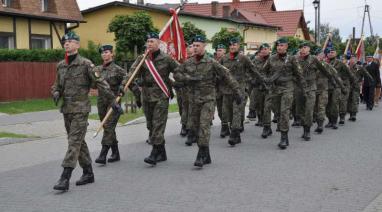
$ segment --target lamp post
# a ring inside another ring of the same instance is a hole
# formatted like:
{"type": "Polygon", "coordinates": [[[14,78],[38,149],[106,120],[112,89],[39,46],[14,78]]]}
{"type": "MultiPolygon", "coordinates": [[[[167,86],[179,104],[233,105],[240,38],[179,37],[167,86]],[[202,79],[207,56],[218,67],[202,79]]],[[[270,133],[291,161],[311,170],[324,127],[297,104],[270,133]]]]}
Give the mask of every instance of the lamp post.
{"type": "Polygon", "coordinates": [[[314,0],[313,3],[314,8],[315,12],[315,22],[314,39],[315,39],[317,44],[320,44],[320,0],[314,0]]]}

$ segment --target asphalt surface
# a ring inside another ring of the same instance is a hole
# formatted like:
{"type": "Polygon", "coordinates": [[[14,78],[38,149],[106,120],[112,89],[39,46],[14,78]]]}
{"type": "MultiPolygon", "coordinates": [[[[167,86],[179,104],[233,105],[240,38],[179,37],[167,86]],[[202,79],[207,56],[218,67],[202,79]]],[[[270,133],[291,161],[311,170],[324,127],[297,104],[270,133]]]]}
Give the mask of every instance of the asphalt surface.
{"type": "MultiPolygon", "coordinates": [[[[74,182],[80,177],[82,170],[78,168],[74,170],[69,191],[64,193],[56,192],[52,188],[62,172],[60,164],[66,150],[66,136],[0,146],[0,211],[160,211],[243,211],[276,212],[307,212],[314,211],[337,212],[351,212],[362,211],[372,203],[382,193],[382,155],[381,128],[382,108],[377,108],[373,111],[366,111],[361,104],[360,114],[356,123],[348,122],[337,130],[327,130],[321,135],[312,134],[312,141],[306,142],[301,139],[302,128],[292,128],[289,136],[291,145],[287,150],[282,151],[277,148],[279,134],[275,133],[268,139],[260,138],[261,128],[255,127],[253,122],[245,125],[245,131],[242,135],[243,143],[233,148],[228,146],[227,139],[219,139],[219,121],[215,118],[211,139],[211,149],[212,163],[199,170],[193,167],[198,147],[185,147],[184,139],[179,136],[179,118],[169,119],[166,131],[166,145],[169,160],[152,167],[142,161],[149,154],[151,147],[144,142],[147,137],[145,124],[121,127],[117,131],[122,161],[104,166],[94,165],[94,169],[96,180],[94,184],[82,186],[75,186],[74,182]]],[[[93,140],[88,132],[87,140],[94,160],[100,149],[100,136],[93,140]]]]}

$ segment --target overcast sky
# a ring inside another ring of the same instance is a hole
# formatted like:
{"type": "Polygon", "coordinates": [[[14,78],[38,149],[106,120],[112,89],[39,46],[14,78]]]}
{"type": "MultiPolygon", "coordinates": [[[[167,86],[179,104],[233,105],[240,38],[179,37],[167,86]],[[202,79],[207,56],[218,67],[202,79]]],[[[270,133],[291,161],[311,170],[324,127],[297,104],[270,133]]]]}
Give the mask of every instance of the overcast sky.
{"type": "MultiPolygon", "coordinates": [[[[348,37],[352,32],[352,27],[356,27],[356,35],[358,38],[361,32],[362,20],[365,2],[365,0],[321,0],[321,23],[330,23],[331,26],[339,28],[342,37],[348,37]]],[[[382,35],[382,0],[367,0],[367,2],[370,6],[370,10],[371,18],[374,34],[382,35]]],[[[302,0],[275,0],[276,9],[279,10],[303,9],[304,1],[302,0]]],[[[309,26],[314,29],[314,8],[312,4],[313,0],[305,0],[305,5],[304,9],[305,13],[306,21],[311,21],[309,26]]],[[[96,6],[105,3],[112,2],[112,0],[77,0],[81,10],[96,6]]],[[[179,3],[181,0],[145,0],[145,3],[179,3]]],[[[369,24],[368,19],[366,19],[365,28],[366,37],[370,35],[369,24]]],[[[211,2],[211,0],[189,0],[189,2],[207,3],[211,2]]],[[[220,2],[228,2],[231,0],[220,0],[220,2]]],[[[130,2],[136,2],[136,0],[130,0],[130,2]]]]}

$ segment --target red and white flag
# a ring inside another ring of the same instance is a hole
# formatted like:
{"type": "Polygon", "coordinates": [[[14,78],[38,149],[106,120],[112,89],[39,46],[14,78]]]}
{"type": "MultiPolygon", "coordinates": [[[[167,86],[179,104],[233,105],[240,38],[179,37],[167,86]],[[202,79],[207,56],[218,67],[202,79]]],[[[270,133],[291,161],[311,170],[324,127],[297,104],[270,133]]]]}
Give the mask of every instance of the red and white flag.
{"type": "Polygon", "coordinates": [[[174,59],[180,62],[184,61],[187,57],[186,44],[185,46],[184,36],[178,17],[177,13],[174,9],[170,9],[172,16],[170,20],[162,31],[160,35],[161,45],[160,47],[162,51],[168,54],[174,59]]]}
{"type": "Polygon", "coordinates": [[[361,63],[365,62],[365,49],[363,37],[362,35],[361,38],[356,50],[355,54],[356,54],[358,61],[363,62],[361,63]]]}

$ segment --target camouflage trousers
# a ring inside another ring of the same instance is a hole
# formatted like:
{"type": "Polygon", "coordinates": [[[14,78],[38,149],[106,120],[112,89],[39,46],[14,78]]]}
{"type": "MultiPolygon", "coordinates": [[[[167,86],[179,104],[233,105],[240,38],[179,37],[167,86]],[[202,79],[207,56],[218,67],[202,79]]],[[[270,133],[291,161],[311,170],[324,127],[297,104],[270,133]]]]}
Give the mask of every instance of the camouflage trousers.
{"type": "Polygon", "coordinates": [[[307,127],[311,127],[313,124],[313,116],[316,98],[316,91],[314,90],[310,90],[312,91],[307,91],[305,97],[303,98],[303,102],[301,106],[302,116],[302,125],[307,127]]]}
{"type": "Polygon", "coordinates": [[[143,109],[145,115],[147,128],[149,131],[149,137],[153,144],[155,145],[159,145],[164,144],[164,134],[166,126],[168,115],[169,100],[167,99],[160,99],[160,100],[152,102],[147,101],[143,101],[142,103],[143,109]]]}
{"type": "Polygon", "coordinates": [[[197,142],[198,146],[209,146],[210,135],[211,125],[210,125],[214,115],[215,111],[215,101],[211,100],[212,101],[202,102],[192,102],[191,107],[190,122],[191,120],[191,130],[196,133],[197,138],[197,142]]]}
{"type": "Polygon", "coordinates": [[[256,111],[257,113],[258,114],[256,106],[256,93],[258,92],[258,88],[254,87],[253,85],[249,85],[248,93],[249,97],[249,110],[256,111]]]}
{"type": "MultiPolygon", "coordinates": [[[[113,145],[118,144],[118,140],[117,139],[115,130],[119,120],[120,114],[113,112],[109,119],[108,120],[103,126],[104,130],[102,139],[101,144],[104,145],[113,145]]],[[[101,122],[104,119],[111,103],[109,105],[107,102],[103,102],[97,101],[98,114],[101,122]]]]}
{"type": "Polygon", "coordinates": [[[337,122],[339,111],[339,102],[341,93],[340,88],[335,88],[337,89],[332,89],[328,91],[328,103],[326,109],[326,114],[329,120],[329,121],[336,122],[337,122]]]}
{"type": "Polygon", "coordinates": [[[328,103],[328,92],[327,90],[323,90],[321,91],[316,91],[316,100],[315,105],[314,116],[317,122],[318,121],[322,121],[322,123],[325,119],[325,115],[326,107],[328,103]]]}
{"type": "Polygon", "coordinates": [[[181,93],[180,91],[181,97],[181,106],[182,110],[181,111],[181,123],[182,125],[186,125],[186,128],[189,129],[189,122],[190,116],[189,118],[190,112],[190,102],[188,92],[186,89],[181,89],[181,93]]]}
{"type": "Polygon", "coordinates": [[[222,123],[226,124],[230,123],[232,129],[240,129],[242,124],[243,119],[244,121],[245,106],[246,102],[245,100],[240,104],[239,105],[234,101],[233,96],[232,94],[224,94],[223,97],[223,104],[222,113],[223,119],[222,123]]]}
{"type": "Polygon", "coordinates": [[[302,120],[304,115],[304,102],[305,100],[303,96],[301,88],[300,88],[296,86],[295,90],[294,88],[294,96],[292,112],[293,110],[293,116],[295,120],[302,120]]]}
{"type": "Polygon", "coordinates": [[[339,114],[346,114],[347,112],[348,103],[350,91],[350,87],[349,86],[345,86],[345,92],[340,92],[339,109],[339,114]]]}
{"type": "Polygon", "coordinates": [[[289,116],[291,111],[293,100],[293,92],[286,92],[282,93],[277,93],[279,94],[271,93],[267,93],[265,97],[264,113],[263,122],[264,126],[270,126],[271,124],[271,110],[275,111],[275,116],[277,113],[278,117],[278,125],[281,132],[287,132],[289,129],[289,116]]]}
{"type": "Polygon", "coordinates": [[[356,113],[358,112],[359,100],[360,92],[360,88],[358,87],[356,88],[355,88],[350,91],[348,103],[348,112],[351,113],[356,113]]]}
{"type": "Polygon", "coordinates": [[[92,163],[88,148],[85,139],[88,123],[88,113],[64,113],[64,119],[68,142],[68,148],[66,154],[62,163],[62,167],[66,168],[70,167],[71,168],[75,168],[78,160],[80,167],[86,167],[92,163]]]}
{"type": "MultiPolygon", "coordinates": [[[[262,89],[256,87],[252,90],[251,94],[251,98],[253,98],[254,99],[250,101],[253,102],[254,102],[254,109],[255,109],[258,116],[258,120],[261,121],[263,121],[264,107],[265,103],[266,91],[265,91],[262,89]]],[[[250,107],[251,109],[251,106],[250,107]]]]}

